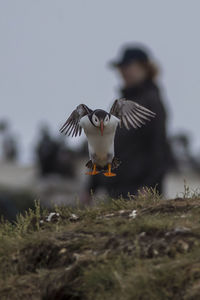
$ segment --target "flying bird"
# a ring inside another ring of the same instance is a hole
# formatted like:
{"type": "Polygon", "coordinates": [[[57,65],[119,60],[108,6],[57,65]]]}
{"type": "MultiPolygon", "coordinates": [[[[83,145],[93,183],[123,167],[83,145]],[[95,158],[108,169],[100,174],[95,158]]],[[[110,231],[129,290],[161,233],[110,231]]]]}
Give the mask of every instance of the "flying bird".
{"type": "Polygon", "coordinates": [[[97,175],[100,171],[105,170],[104,175],[108,177],[117,176],[111,170],[119,166],[119,160],[114,155],[114,139],[117,126],[124,127],[128,130],[132,127],[135,129],[145,124],[145,121],[150,121],[151,118],[155,117],[155,113],[137,103],[123,98],[115,100],[109,112],[99,109],[92,110],[84,104],[79,104],[71,114],[60,130],[69,136],[74,136],[81,135],[83,129],[88,140],[88,146],[90,161],[85,165],[92,170],[86,173],[88,175],[97,175]]]}

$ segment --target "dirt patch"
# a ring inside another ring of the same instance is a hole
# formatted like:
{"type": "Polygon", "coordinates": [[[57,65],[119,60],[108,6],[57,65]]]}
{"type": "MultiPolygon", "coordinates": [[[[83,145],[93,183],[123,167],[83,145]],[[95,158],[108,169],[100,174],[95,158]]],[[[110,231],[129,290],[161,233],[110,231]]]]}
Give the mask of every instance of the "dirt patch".
{"type": "Polygon", "coordinates": [[[59,245],[56,240],[50,240],[43,240],[36,244],[30,244],[23,248],[15,258],[15,262],[18,267],[18,271],[20,274],[24,274],[27,272],[36,272],[37,269],[45,268],[50,269],[56,268],[64,265],[67,266],[73,263],[75,259],[65,246],[59,245]]]}
{"type": "Polygon", "coordinates": [[[42,299],[45,300],[60,300],[71,299],[76,300],[83,299],[84,295],[83,291],[81,291],[80,286],[83,284],[82,280],[84,270],[91,264],[91,260],[83,259],[84,260],[79,260],[70,267],[65,269],[66,270],[60,269],[59,269],[54,272],[49,273],[48,275],[44,277],[43,282],[44,280],[44,283],[42,291],[42,299]]]}

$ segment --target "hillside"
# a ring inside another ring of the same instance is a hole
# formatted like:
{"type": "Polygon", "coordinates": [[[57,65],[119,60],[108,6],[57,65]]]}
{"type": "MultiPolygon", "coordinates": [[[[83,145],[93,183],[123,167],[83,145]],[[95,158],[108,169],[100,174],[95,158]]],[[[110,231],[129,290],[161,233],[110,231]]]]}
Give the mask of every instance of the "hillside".
{"type": "Polygon", "coordinates": [[[109,200],[107,204],[98,204],[92,208],[80,209],[61,207],[55,207],[55,214],[42,210],[37,202],[35,209],[27,212],[25,216],[19,216],[16,224],[1,221],[0,228],[0,300],[10,300],[27,299],[32,300],[41,299],[45,300],[84,299],[106,299],[135,300],[182,299],[188,300],[200,299],[200,258],[199,254],[200,238],[200,199],[198,195],[190,197],[187,189],[182,198],[178,198],[171,200],[162,200],[152,191],[129,200],[109,200]]]}

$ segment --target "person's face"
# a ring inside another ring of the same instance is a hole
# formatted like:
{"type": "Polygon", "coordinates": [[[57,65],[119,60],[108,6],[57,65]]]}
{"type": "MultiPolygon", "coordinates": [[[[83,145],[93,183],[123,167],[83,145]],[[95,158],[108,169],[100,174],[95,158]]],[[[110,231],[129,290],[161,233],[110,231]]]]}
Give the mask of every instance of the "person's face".
{"type": "Polygon", "coordinates": [[[125,86],[128,87],[135,85],[145,80],[147,76],[147,72],[146,69],[141,63],[137,62],[133,62],[129,64],[121,67],[119,67],[119,71],[124,81],[125,86]]]}

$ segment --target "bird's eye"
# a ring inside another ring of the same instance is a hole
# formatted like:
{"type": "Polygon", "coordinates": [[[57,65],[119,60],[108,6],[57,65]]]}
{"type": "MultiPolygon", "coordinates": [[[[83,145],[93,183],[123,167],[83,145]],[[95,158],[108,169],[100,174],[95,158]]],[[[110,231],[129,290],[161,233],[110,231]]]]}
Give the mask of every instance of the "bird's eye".
{"type": "Polygon", "coordinates": [[[105,124],[106,123],[110,120],[109,119],[108,115],[107,115],[104,120],[105,124]]]}
{"type": "Polygon", "coordinates": [[[95,115],[94,114],[92,118],[95,125],[98,126],[99,122],[99,120],[97,116],[95,115]]]}

